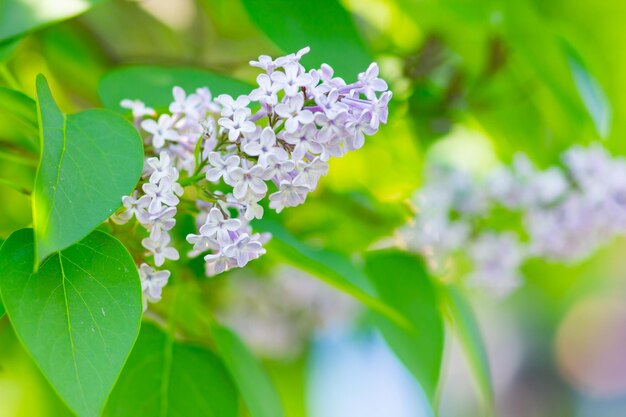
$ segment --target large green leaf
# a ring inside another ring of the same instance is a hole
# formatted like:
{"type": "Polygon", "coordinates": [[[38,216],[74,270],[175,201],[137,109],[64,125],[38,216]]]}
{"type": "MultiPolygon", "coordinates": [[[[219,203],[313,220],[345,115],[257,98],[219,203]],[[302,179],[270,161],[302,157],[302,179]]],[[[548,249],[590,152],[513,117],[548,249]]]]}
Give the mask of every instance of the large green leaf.
{"type": "Polygon", "coordinates": [[[272,233],[272,238],[266,246],[268,251],[274,255],[280,257],[282,261],[310,273],[323,281],[352,296],[375,311],[385,316],[402,328],[408,329],[412,327],[408,320],[401,314],[385,302],[376,297],[374,288],[364,273],[348,258],[336,252],[314,247],[300,241],[268,213],[264,219],[255,223],[255,227],[259,230],[272,233]]]}
{"type": "Polygon", "coordinates": [[[36,261],[40,262],[53,252],[63,249],[81,239],[111,215],[121,204],[121,197],[131,193],[141,174],[143,163],[143,153],[141,140],[135,128],[120,115],[104,110],[90,110],[67,116],[60,111],[54,101],[44,77],[37,77],[37,100],[39,113],[42,150],[33,196],[33,219],[36,238],[36,261]]]}
{"type": "Polygon", "coordinates": [[[62,20],[70,18],[84,12],[94,5],[102,2],[102,0],[0,0],[0,41],[14,37],[21,34],[53,23],[62,20]]]}
{"type": "Polygon", "coordinates": [[[493,392],[492,387],[489,367],[486,350],[476,319],[470,305],[465,299],[462,293],[455,286],[447,286],[445,290],[445,298],[448,316],[452,326],[458,336],[465,353],[477,385],[485,410],[485,414],[492,415],[493,392]]]}
{"type": "Polygon", "coordinates": [[[107,405],[105,415],[111,417],[134,417],[139,416],[162,417],[189,417],[193,416],[214,417],[238,417],[237,394],[231,379],[219,358],[206,348],[174,341],[171,336],[164,333],[152,324],[144,323],[138,340],[107,405]]]}
{"type": "Polygon", "coordinates": [[[439,380],[444,344],[444,327],[438,303],[437,292],[421,261],[413,255],[392,250],[369,253],[366,260],[366,272],[376,288],[381,299],[405,315],[414,327],[412,332],[400,327],[377,313],[373,319],[389,345],[406,367],[416,378],[429,398],[434,399],[439,380]]]}
{"type": "Polygon", "coordinates": [[[142,309],[140,284],[137,270],[130,255],[118,240],[102,232],[95,231],[80,242],[47,259],[36,273],[31,270],[34,260],[33,229],[23,229],[11,235],[0,251],[0,287],[6,310],[18,336],[62,398],[81,417],[98,417],[111,390],[131,350],[139,330],[142,309]]]}
{"type": "Polygon", "coordinates": [[[148,106],[159,109],[166,108],[173,101],[172,90],[174,86],[179,86],[189,93],[198,88],[208,87],[214,96],[225,93],[235,96],[250,93],[251,85],[241,81],[201,69],[151,66],[131,66],[114,70],[106,74],[99,83],[99,95],[104,106],[110,109],[121,110],[120,103],[123,99],[138,99],[144,101],[148,106]]]}
{"type": "Polygon", "coordinates": [[[244,0],[243,2],[251,17],[260,28],[270,39],[286,52],[290,53],[295,52],[306,46],[311,46],[311,52],[302,59],[303,64],[310,66],[318,66],[324,63],[331,64],[339,76],[353,78],[360,72],[364,71],[371,62],[371,58],[360,36],[350,15],[337,0],[304,1],[274,0],[259,1],[255,0],[244,0]]]}
{"type": "Polygon", "coordinates": [[[237,335],[227,328],[216,325],[212,328],[212,334],[219,352],[241,393],[249,411],[251,417],[282,417],[284,414],[278,394],[264,370],[237,335]]]}

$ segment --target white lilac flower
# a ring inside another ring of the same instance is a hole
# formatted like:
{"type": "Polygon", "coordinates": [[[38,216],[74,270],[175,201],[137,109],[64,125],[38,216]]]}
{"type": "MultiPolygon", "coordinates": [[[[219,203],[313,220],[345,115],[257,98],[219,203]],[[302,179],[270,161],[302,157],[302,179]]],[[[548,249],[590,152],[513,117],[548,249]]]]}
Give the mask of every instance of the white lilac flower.
{"type": "Polygon", "coordinates": [[[281,87],[279,84],[273,83],[269,75],[265,74],[259,74],[256,80],[259,87],[253,90],[249,95],[249,99],[253,101],[257,101],[262,104],[273,106],[278,103],[278,98],[277,94],[281,87]]]}
{"type": "Polygon", "coordinates": [[[268,189],[267,185],[263,180],[265,172],[264,168],[258,164],[248,169],[246,169],[239,167],[234,168],[229,171],[229,175],[232,179],[234,183],[233,194],[236,199],[243,199],[251,192],[256,195],[265,195],[268,189]]]}
{"type": "Polygon", "coordinates": [[[228,137],[229,141],[234,142],[238,140],[244,133],[253,133],[256,129],[255,124],[251,121],[247,120],[249,114],[247,110],[241,108],[234,111],[231,119],[227,117],[223,117],[218,120],[218,124],[228,131],[228,137]]]}
{"type": "Polygon", "coordinates": [[[154,303],[161,300],[162,293],[162,289],[167,283],[170,276],[170,271],[156,271],[147,264],[144,263],[139,266],[139,273],[143,296],[143,310],[146,311],[148,302],[154,303]]]}
{"type": "Polygon", "coordinates": [[[222,106],[221,113],[222,116],[227,118],[232,116],[239,110],[243,110],[242,114],[249,115],[250,109],[247,107],[250,102],[249,96],[240,95],[237,99],[233,99],[230,95],[225,94],[221,94],[214,100],[222,106]]]}
{"type": "Polygon", "coordinates": [[[558,168],[553,168],[540,172],[524,154],[517,154],[514,158],[511,168],[502,167],[492,174],[489,181],[490,192],[497,201],[506,207],[512,209],[529,208],[553,203],[566,193],[568,185],[566,178],[558,168]]]}
{"type": "Polygon", "coordinates": [[[265,171],[264,179],[269,180],[274,180],[279,183],[283,180],[291,180],[291,173],[295,171],[296,163],[292,160],[281,160],[275,156],[272,155],[268,157],[268,165],[265,171]]]}
{"type": "Polygon", "coordinates": [[[285,127],[285,131],[289,133],[294,133],[300,125],[306,125],[312,123],[314,120],[314,114],[309,110],[303,109],[304,101],[304,97],[300,92],[286,101],[279,104],[274,108],[276,114],[284,119],[285,127]]]}
{"type": "Polygon", "coordinates": [[[154,262],[157,267],[162,266],[167,259],[172,260],[179,260],[179,252],[174,248],[169,246],[171,239],[168,233],[161,233],[158,240],[154,240],[148,237],[142,240],[142,244],[150,253],[154,258],[154,262]]]}
{"type": "Polygon", "coordinates": [[[317,137],[318,141],[325,144],[335,139],[342,139],[348,137],[348,133],[347,129],[351,121],[348,113],[340,113],[333,118],[332,119],[323,113],[315,113],[314,120],[319,129],[317,137]]]}
{"type": "Polygon", "coordinates": [[[224,255],[236,260],[239,267],[245,266],[250,260],[255,259],[265,253],[265,250],[260,242],[247,234],[241,234],[235,242],[225,247],[223,251],[224,255]]]}
{"type": "Polygon", "coordinates": [[[284,67],[289,64],[294,63],[298,63],[301,58],[310,51],[310,47],[307,46],[294,53],[289,54],[285,56],[279,57],[275,60],[278,67],[284,67]]]}
{"type": "Polygon", "coordinates": [[[373,135],[386,120],[390,93],[381,89],[384,84],[378,77],[378,66],[370,66],[352,85],[335,76],[332,67],[325,64],[318,68],[307,70],[300,63],[301,57],[310,50],[306,47],[297,52],[274,60],[266,55],[250,63],[266,71],[257,77],[258,88],[236,98],[226,94],[214,98],[208,88],[204,87],[188,93],[179,87],[173,88],[169,113],[155,114],[141,102],[124,101],[124,105],[134,110],[135,124],[140,127],[147,144],[143,178],[132,196],[124,197],[122,210],[112,218],[116,222],[126,222],[135,215],[149,236],[141,242],[158,267],[179,257],[178,250],[170,245],[170,231],[175,230],[177,215],[193,207],[197,232],[186,236],[191,249],[185,252],[190,256],[204,255],[206,265],[206,274],[210,276],[235,267],[241,267],[264,253],[263,245],[270,236],[255,234],[249,222],[263,217],[263,199],[269,199],[269,207],[279,212],[284,208],[302,204],[328,170],[327,160],[363,146],[365,135],[373,135]],[[268,181],[279,189],[268,197],[268,181]],[[182,185],[192,188],[186,196],[182,185]],[[154,118],[142,120],[147,114],[154,118]]]}
{"type": "Polygon", "coordinates": [[[205,255],[204,259],[206,263],[207,275],[212,276],[223,272],[233,267],[237,266],[237,262],[235,258],[225,254],[222,249],[220,249],[213,253],[205,255]]]}
{"type": "Polygon", "coordinates": [[[317,155],[323,152],[323,146],[318,140],[317,136],[318,130],[311,123],[292,133],[285,132],[281,137],[282,140],[287,143],[294,146],[292,153],[292,160],[299,161],[302,159],[308,154],[317,155]]]}
{"type": "Polygon", "coordinates": [[[146,223],[146,225],[150,234],[150,238],[154,240],[159,240],[162,232],[166,232],[172,230],[176,223],[175,216],[178,210],[174,207],[162,207],[161,211],[150,215],[149,219],[146,223]]]}
{"type": "Polygon", "coordinates": [[[358,75],[358,79],[361,84],[361,88],[363,92],[368,99],[374,99],[376,96],[376,92],[382,92],[388,89],[387,83],[382,79],[378,78],[379,74],[379,69],[377,63],[372,63],[365,72],[358,75]]]}
{"type": "Polygon", "coordinates": [[[175,193],[174,183],[167,177],[160,180],[161,181],[157,184],[149,182],[144,184],[142,188],[146,196],[148,196],[151,200],[147,211],[152,214],[158,213],[163,205],[164,204],[170,206],[175,206],[179,203],[179,199],[175,193]]]}
{"type": "Polygon", "coordinates": [[[120,106],[131,110],[135,120],[139,120],[146,116],[155,116],[156,113],[154,109],[146,106],[142,101],[138,100],[133,100],[125,99],[120,102],[120,106]]]}
{"type": "Polygon", "coordinates": [[[334,72],[333,68],[326,64],[322,64],[320,70],[314,70],[319,78],[321,82],[315,89],[316,96],[321,94],[325,94],[329,92],[334,89],[344,88],[346,85],[345,81],[339,77],[334,77],[334,72]]]}
{"type": "Polygon", "coordinates": [[[354,132],[354,135],[349,138],[348,143],[350,150],[355,150],[359,149],[364,145],[365,141],[365,135],[371,135],[377,132],[376,128],[372,127],[371,120],[372,116],[370,112],[364,112],[358,117],[360,118],[348,122],[347,126],[350,130],[354,132]]]}
{"type": "Polygon", "coordinates": [[[269,206],[278,212],[282,211],[286,207],[293,207],[304,203],[307,193],[312,190],[307,186],[294,184],[287,181],[281,181],[278,191],[269,196],[270,202],[269,206]]]}
{"type": "Polygon", "coordinates": [[[481,235],[473,241],[468,251],[474,267],[473,271],[467,278],[469,284],[479,286],[487,289],[497,296],[504,296],[520,285],[522,279],[518,269],[525,258],[525,253],[519,242],[516,233],[503,233],[499,234],[488,232],[481,235]]]}
{"type": "Polygon", "coordinates": [[[173,114],[180,113],[184,114],[198,120],[200,117],[201,112],[202,98],[195,94],[186,95],[185,91],[181,88],[176,86],[173,89],[174,102],[170,103],[169,109],[173,114]]]}
{"type": "Polygon", "coordinates": [[[235,155],[231,155],[224,158],[217,152],[210,152],[208,156],[208,162],[210,167],[206,172],[206,177],[208,181],[217,182],[222,177],[227,184],[233,185],[235,181],[230,178],[229,172],[234,168],[239,167],[240,163],[240,158],[235,155]]]}
{"type": "Polygon", "coordinates": [[[206,222],[200,229],[200,234],[211,238],[216,236],[219,241],[225,242],[230,240],[229,232],[235,232],[240,229],[242,225],[240,219],[234,219],[226,218],[220,209],[213,207],[209,213],[206,222]]]}
{"type": "Polygon", "coordinates": [[[152,143],[154,147],[158,149],[163,147],[167,141],[175,141],[179,139],[179,133],[174,129],[175,119],[168,115],[162,113],[156,121],[152,119],[146,119],[141,122],[141,128],[152,135],[152,143]]]}
{"type": "Polygon", "coordinates": [[[249,155],[258,157],[258,164],[265,168],[269,165],[268,158],[272,157],[277,160],[286,160],[290,158],[287,153],[283,148],[277,147],[276,139],[276,135],[273,129],[266,127],[261,133],[258,139],[247,143],[242,147],[243,151],[249,155]]]}
{"type": "Polygon", "coordinates": [[[164,151],[165,152],[161,152],[159,157],[154,157],[146,159],[146,163],[149,169],[150,179],[148,180],[152,183],[156,183],[164,178],[168,178],[172,181],[176,181],[178,178],[178,171],[172,166],[172,162],[170,157],[168,153],[164,151]]]}
{"type": "Polygon", "coordinates": [[[304,73],[301,70],[301,66],[293,61],[284,65],[284,72],[276,71],[271,74],[271,80],[283,89],[286,95],[290,97],[299,94],[300,88],[310,83],[312,79],[310,74],[304,73]]]}
{"type": "Polygon", "coordinates": [[[147,209],[150,203],[149,197],[143,196],[137,198],[138,192],[136,189],[131,196],[126,196],[122,197],[122,203],[124,210],[112,216],[111,220],[117,224],[126,224],[133,216],[141,223],[147,223],[149,216],[147,209]]]}
{"type": "Polygon", "coordinates": [[[297,164],[297,175],[294,179],[293,184],[297,186],[305,186],[312,190],[316,187],[319,178],[327,174],[329,167],[327,163],[323,161],[318,157],[317,157],[310,162],[299,161],[297,164]]]}
{"type": "Polygon", "coordinates": [[[526,258],[535,258],[568,263],[579,261],[591,255],[596,249],[616,236],[626,235],[626,159],[620,157],[614,158],[598,144],[586,148],[575,146],[563,154],[564,167],[553,166],[541,171],[524,155],[517,155],[510,167],[499,167],[482,182],[477,182],[467,173],[449,167],[432,170],[423,188],[417,193],[415,201],[418,208],[416,219],[401,231],[401,235],[412,249],[417,250],[430,260],[451,259],[455,253],[466,249],[475,269],[468,278],[468,284],[489,287],[501,294],[512,290],[520,281],[519,267],[526,258]],[[514,221],[509,229],[497,234],[483,232],[491,220],[496,209],[495,223],[503,214],[501,210],[509,211],[511,218],[520,218],[521,225],[514,221]]]}
{"type": "Polygon", "coordinates": [[[253,60],[249,61],[250,66],[260,68],[264,70],[270,75],[276,67],[280,66],[270,56],[266,55],[260,55],[257,62],[253,60]]]}

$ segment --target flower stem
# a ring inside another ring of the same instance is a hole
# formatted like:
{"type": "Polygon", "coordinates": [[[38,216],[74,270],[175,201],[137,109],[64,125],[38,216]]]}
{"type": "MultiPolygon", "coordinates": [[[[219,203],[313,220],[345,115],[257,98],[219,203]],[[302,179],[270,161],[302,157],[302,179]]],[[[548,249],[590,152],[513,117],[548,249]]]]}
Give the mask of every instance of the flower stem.
{"type": "Polygon", "coordinates": [[[202,173],[197,175],[186,178],[183,179],[179,181],[179,184],[184,187],[195,183],[203,179],[205,179],[206,174],[202,173]]]}

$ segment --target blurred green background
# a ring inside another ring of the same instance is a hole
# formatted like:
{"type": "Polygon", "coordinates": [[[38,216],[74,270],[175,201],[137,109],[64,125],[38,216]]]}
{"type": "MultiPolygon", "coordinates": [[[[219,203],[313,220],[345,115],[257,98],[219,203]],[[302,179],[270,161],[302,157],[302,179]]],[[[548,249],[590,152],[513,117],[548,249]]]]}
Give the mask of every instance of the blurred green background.
{"type": "MultiPolygon", "coordinates": [[[[47,27],[0,44],[0,84],[33,95],[36,74],[44,72],[60,105],[67,112],[101,106],[98,89],[101,78],[114,68],[136,63],[201,68],[253,83],[257,73],[247,62],[261,54],[276,56],[311,45],[310,66],[327,61],[348,81],[365,68],[370,59],[377,61],[394,94],[388,124],[359,151],[332,162],[329,175],[305,205],[281,213],[282,224],[303,243],[354,259],[367,248],[392,245],[394,232],[413,215],[406,202],[421,183],[425,160],[444,160],[480,173],[522,150],[541,167],[556,163],[561,152],[573,144],[599,141],[614,154],[626,154],[626,30],[626,2],[569,0],[345,0],[341,2],[208,0],[70,1],[46,0],[52,12],[71,4],[81,11],[85,3],[95,4],[82,15],[47,27]]],[[[472,297],[487,344],[495,392],[497,415],[511,417],[626,416],[626,259],[626,242],[617,241],[581,264],[564,266],[533,262],[525,266],[526,283],[515,294],[501,302],[473,293],[472,297]]],[[[355,312],[360,308],[341,295],[293,269],[281,266],[285,258],[270,251],[267,257],[246,269],[187,290],[201,293],[188,315],[220,313],[260,354],[281,394],[288,417],[332,417],[378,394],[383,413],[375,414],[375,406],[354,416],[425,416],[416,387],[355,312]],[[339,395],[330,389],[334,380],[356,387],[339,395]],[[350,377],[336,374],[340,363],[350,377]],[[336,328],[350,328],[337,336],[336,328]]],[[[65,415],[65,410],[14,337],[6,317],[0,320],[0,417],[65,415]]],[[[0,106],[0,176],[29,188],[34,175],[36,155],[15,145],[15,138],[33,139],[32,126],[0,106]]],[[[441,401],[441,416],[476,417],[479,413],[469,372],[456,343],[446,349],[445,385],[441,401]]],[[[0,183],[0,239],[30,223],[30,199],[0,183]]],[[[11,0],[0,0],[0,33],[4,39],[19,33],[11,0]]]]}

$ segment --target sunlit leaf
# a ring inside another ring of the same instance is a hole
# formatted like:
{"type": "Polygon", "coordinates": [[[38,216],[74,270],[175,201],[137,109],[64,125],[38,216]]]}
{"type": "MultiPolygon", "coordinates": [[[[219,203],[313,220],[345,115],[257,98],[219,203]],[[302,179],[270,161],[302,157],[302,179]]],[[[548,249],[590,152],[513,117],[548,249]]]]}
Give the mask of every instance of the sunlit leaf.
{"type": "Polygon", "coordinates": [[[380,298],[405,316],[414,328],[410,330],[401,328],[386,318],[377,314],[374,317],[374,322],[391,348],[406,367],[415,377],[431,401],[435,396],[439,381],[444,345],[444,329],[436,290],[422,262],[413,255],[392,250],[369,253],[366,259],[366,273],[375,286],[380,298]]]}
{"type": "Polygon", "coordinates": [[[0,251],[0,288],[5,307],[18,336],[64,401],[81,417],[98,417],[138,334],[142,309],[140,284],[137,270],[130,255],[118,240],[97,230],[80,242],[50,257],[35,274],[32,268],[34,261],[33,229],[22,229],[9,237],[0,251]]]}
{"type": "Polygon", "coordinates": [[[150,66],[131,66],[113,70],[105,75],[100,82],[99,87],[100,98],[105,107],[115,110],[122,110],[119,103],[124,99],[138,99],[144,101],[149,107],[165,109],[173,100],[172,92],[173,86],[179,86],[189,93],[194,92],[197,88],[208,87],[214,96],[225,93],[235,96],[250,93],[251,87],[247,83],[219,74],[200,69],[150,66]]]}
{"type": "Polygon", "coordinates": [[[105,0],[0,0],[0,41],[11,38],[17,35],[51,24],[55,22],[73,17],[84,12],[93,6],[105,0]]]}
{"type": "Polygon", "coordinates": [[[36,239],[36,258],[38,263],[54,252],[60,250],[81,239],[111,215],[121,204],[122,196],[130,194],[141,174],[143,163],[142,143],[136,129],[120,115],[104,110],[90,110],[67,116],[59,110],[53,99],[45,79],[41,75],[37,80],[37,96],[41,134],[43,142],[41,159],[38,170],[33,197],[33,216],[36,239]]]}
{"type": "Polygon", "coordinates": [[[216,325],[212,329],[212,334],[220,354],[239,389],[249,411],[251,417],[280,417],[284,415],[278,394],[264,370],[241,340],[229,329],[216,325]]]}
{"type": "Polygon", "coordinates": [[[144,323],[135,347],[109,400],[104,415],[110,417],[134,417],[138,416],[179,417],[201,416],[214,417],[235,417],[239,416],[237,393],[225,367],[216,355],[204,347],[178,342],[152,324],[144,323]]]}
{"type": "Polygon", "coordinates": [[[331,65],[339,76],[353,78],[360,72],[364,71],[371,62],[371,58],[356,28],[351,16],[337,0],[305,1],[273,0],[260,1],[252,0],[244,0],[243,2],[253,20],[269,38],[287,53],[294,53],[306,46],[311,46],[311,52],[302,59],[303,66],[318,66],[324,63],[331,65]]]}
{"type": "Polygon", "coordinates": [[[493,399],[493,390],[491,381],[489,365],[485,346],[476,319],[470,305],[459,290],[453,286],[447,286],[445,290],[446,294],[446,302],[447,312],[453,328],[458,335],[459,339],[464,350],[475,380],[484,405],[489,410],[491,410],[493,399]]]}

